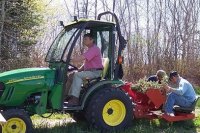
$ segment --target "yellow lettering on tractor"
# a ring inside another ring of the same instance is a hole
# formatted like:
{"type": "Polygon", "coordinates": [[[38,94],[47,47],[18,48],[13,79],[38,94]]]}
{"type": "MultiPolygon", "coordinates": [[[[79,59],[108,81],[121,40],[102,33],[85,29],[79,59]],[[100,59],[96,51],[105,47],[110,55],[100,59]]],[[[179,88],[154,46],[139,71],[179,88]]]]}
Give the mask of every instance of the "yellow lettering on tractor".
{"type": "Polygon", "coordinates": [[[33,80],[42,79],[45,77],[43,76],[39,75],[37,76],[25,77],[22,79],[12,79],[10,80],[5,84],[9,84],[19,82],[33,80]]]}

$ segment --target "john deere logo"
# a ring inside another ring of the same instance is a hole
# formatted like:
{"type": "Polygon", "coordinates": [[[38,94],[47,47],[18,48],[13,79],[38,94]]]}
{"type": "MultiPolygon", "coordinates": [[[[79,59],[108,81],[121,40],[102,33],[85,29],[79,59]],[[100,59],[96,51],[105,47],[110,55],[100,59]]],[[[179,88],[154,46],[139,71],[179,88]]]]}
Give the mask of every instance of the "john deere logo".
{"type": "Polygon", "coordinates": [[[19,82],[26,81],[39,79],[43,79],[45,77],[40,75],[39,75],[37,76],[25,77],[21,79],[13,79],[9,80],[6,84],[9,84],[19,82]]]}

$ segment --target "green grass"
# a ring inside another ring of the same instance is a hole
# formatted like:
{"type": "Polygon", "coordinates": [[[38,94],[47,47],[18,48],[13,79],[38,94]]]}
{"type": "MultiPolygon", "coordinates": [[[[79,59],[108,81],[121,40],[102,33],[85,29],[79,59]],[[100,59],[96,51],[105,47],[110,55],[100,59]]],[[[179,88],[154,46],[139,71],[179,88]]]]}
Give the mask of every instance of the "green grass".
{"type": "Polygon", "coordinates": [[[196,107],[200,108],[200,100],[198,100],[196,106],[196,107]]]}
{"type": "MultiPolygon", "coordinates": [[[[193,120],[182,121],[178,122],[171,123],[165,122],[167,121],[157,119],[153,120],[142,119],[138,120],[134,120],[131,127],[121,132],[122,133],[196,133],[200,132],[200,100],[199,100],[196,107],[199,108],[195,111],[198,111],[198,117],[197,117],[193,120]]],[[[36,115],[35,115],[31,118],[33,121],[35,132],[36,133],[99,133],[99,131],[90,126],[89,125],[86,121],[76,122],[72,120],[68,114],[54,114],[49,118],[41,118],[40,116],[36,115]]],[[[200,95],[200,87],[195,87],[195,90],[198,95],[200,95]]]]}
{"type": "MultiPolygon", "coordinates": [[[[157,119],[153,120],[141,119],[134,120],[131,127],[123,131],[120,132],[123,133],[171,133],[195,133],[200,132],[200,115],[193,120],[183,121],[179,122],[169,123],[163,120],[157,119]]],[[[84,133],[99,133],[99,131],[90,126],[89,125],[86,121],[76,122],[71,120],[70,116],[66,115],[56,114],[47,119],[48,118],[42,118],[38,116],[37,115],[32,117],[33,122],[35,127],[35,133],[84,133]],[[54,123],[56,120],[58,122],[54,123]],[[52,121],[54,125],[52,125],[52,121]]]]}
{"type": "MultiPolygon", "coordinates": [[[[195,88],[196,94],[200,96],[200,87],[199,86],[195,86],[195,88]]],[[[200,99],[199,99],[196,105],[199,109],[200,107],[200,99]]]]}
{"type": "Polygon", "coordinates": [[[195,86],[195,88],[196,94],[200,95],[200,86],[195,86]]]}

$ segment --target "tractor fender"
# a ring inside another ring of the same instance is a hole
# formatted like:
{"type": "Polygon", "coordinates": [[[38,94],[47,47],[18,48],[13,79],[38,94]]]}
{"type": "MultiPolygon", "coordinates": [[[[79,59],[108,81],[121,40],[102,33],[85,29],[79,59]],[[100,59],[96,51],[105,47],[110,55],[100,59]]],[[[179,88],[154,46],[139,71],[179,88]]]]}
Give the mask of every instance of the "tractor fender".
{"type": "Polygon", "coordinates": [[[104,88],[103,87],[103,86],[110,85],[117,85],[119,86],[124,84],[124,82],[120,80],[102,80],[100,81],[89,88],[88,89],[88,90],[81,100],[81,108],[84,109],[84,108],[87,103],[87,102],[92,95],[97,91],[104,88]]]}

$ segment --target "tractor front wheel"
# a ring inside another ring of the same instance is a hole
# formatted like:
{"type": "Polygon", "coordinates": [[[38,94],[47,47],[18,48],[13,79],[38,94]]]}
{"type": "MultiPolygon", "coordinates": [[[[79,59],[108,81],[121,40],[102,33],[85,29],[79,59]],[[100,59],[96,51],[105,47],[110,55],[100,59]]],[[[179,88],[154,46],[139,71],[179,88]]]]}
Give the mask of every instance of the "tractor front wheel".
{"type": "Polygon", "coordinates": [[[7,121],[3,126],[2,129],[3,133],[32,133],[33,131],[33,127],[32,122],[30,118],[27,113],[23,110],[19,109],[10,109],[2,112],[3,115],[7,121]]]}
{"type": "Polygon", "coordinates": [[[86,116],[88,121],[94,126],[104,131],[118,131],[124,129],[128,126],[129,126],[133,119],[133,107],[132,102],[128,95],[123,91],[117,88],[105,88],[107,89],[103,89],[97,92],[90,100],[89,106],[87,107],[86,116]]]}

